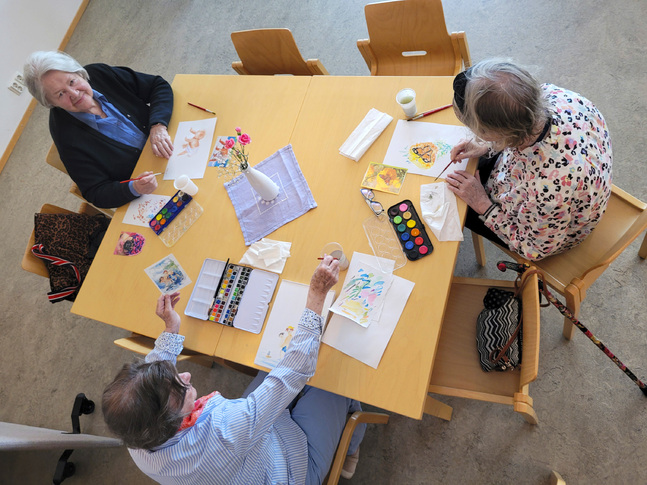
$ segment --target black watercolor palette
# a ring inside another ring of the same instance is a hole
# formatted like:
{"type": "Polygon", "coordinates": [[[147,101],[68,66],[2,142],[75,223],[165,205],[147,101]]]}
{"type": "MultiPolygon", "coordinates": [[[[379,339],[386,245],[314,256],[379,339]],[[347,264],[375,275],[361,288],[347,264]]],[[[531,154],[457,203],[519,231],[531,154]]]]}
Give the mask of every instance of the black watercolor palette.
{"type": "Polygon", "coordinates": [[[393,226],[404,253],[409,260],[414,261],[419,259],[429,254],[434,250],[430,240],[413,204],[410,200],[406,199],[390,207],[387,212],[391,223],[393,226]]]}
{"type": "Polygon", "coordinates": [[[187,205],[192,199],[190,195],[179,190],[150,221],[149,224],[156,234],[159,235],[166,229],[173,220],[187,205]]]}
{"type": "Polygon", "coordinates": [[[216,289],[216,293],[212,307],[209,313],[209,320],[229,326],[233,326],[234,319],[237,313],[240,302],[252,272],[252,268],[247,267],[230,263],[225,268],[220,287],[216,289]]]}

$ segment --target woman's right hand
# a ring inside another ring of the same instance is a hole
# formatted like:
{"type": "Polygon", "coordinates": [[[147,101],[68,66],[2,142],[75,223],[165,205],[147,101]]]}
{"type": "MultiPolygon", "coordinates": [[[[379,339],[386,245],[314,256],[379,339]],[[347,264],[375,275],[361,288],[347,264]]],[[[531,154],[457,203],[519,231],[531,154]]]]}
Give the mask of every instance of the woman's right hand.
{"type": "Polygon", "coordinates": [[[452,161],[456,161],[468,158],[476,158],[485,155],[488,151],[488,145],[485,143],[479,143],[472,139],[467,139],[460,142],[451,149],[450,156],[452,161]]]}
{"type": "Polygon", "coordinates": [[[323,312],[323,304],[329,290],[337,283],[339,274],[339,261],[331,256],[327,254],[316,269],[311,279],[306,305],[307,308],[319,314],[323,312]]]}
{"type": "Polygon", "coordinates": [[[148,171],[141,174],[140,176],[142,178],[133,182],[133,188],[140,194],[150,194],[154,192],[158,186],[157,180],[153,172],[148,171]]]}

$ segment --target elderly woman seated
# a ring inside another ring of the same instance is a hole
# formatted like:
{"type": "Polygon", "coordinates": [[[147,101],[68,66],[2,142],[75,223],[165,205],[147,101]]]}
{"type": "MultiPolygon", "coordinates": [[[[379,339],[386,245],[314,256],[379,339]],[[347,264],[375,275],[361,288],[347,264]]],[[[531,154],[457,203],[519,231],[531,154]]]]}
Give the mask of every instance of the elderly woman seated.
{"type": "Polygon", "coordinates": [[[140,73],[125,67],[113,67],[103,64],[91,64],[84,67],[66,53],[52,52],[32,52],[24,67],[24,78],[30,93],[44,106],[50,109],[50,132],[62,160],[70,176],[79,187],[85,199],[98,207],[109,208],[120,206],[144,194],[152,193],[157,188],[157,182],[152,172],[144,172],[141,179],[124,184],[120,182],[131,178],[134,168],[150,134],[153,153],[159,157],[169,158],[174,150],[167,129],[173,106],[173,93],[169,84],[161,77],[140,73]]]}
{"type": "MultiPolygon", "coordinates": [[[[165,321],[165,330],[156,341],[154,350],[141,362],[125,365],[104,392],[102,403],[104,417],[109,428],[123,440],[138,467],[151,478],[163,484],[257,484],[268,483],[321,484],[329,470],[345,425],[347,414],[361,410],[357,401],[304,385],[315,373],[323,323],[321,315],[326,295],[338,280],[339,262],[326,255],[313,274],[304,311],[285,355],[269,374],[262,372],[255,378],[240,399],[227,399],[215,391],[198,399],[188,372],[178,373],[175,367],[176,356],[181,352],[184,337],[178,334],[181,321],[174,309],[180,294],[162,295],[158,300],[156,314],[165,321]]],[[[341,475],[346,478],[353,476],[366,424],[355,428],[341,475]]]]}
{"type": "Polygon", "coordinates": [[[591,102],[578,94],[551,84],[540,85],[526,70],[509,62],[486,60],[457,75],[454,81],[454,108],[458,117],[478,138],[458,143],[451,152],[452,160],[480,157],[476,177],[459,169],[445,178],[451,190],[469,205],[466,227],[529,260],[538,260],[574,247],[589,235],[604,214],[611,191],[612,150],[609,133],[603,116],[591,102]]]}

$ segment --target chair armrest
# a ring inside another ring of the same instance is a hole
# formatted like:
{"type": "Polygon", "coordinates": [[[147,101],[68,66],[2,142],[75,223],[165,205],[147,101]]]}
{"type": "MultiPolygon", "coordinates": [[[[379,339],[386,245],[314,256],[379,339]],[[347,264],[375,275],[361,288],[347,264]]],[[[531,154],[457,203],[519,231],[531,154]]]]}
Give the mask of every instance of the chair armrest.
{"type": "Polygon", "coordinates": [[[377,60],[370,46],[370,39],[358,39],[357,44],[358,48],[366,63],[372,75],[376,75],[377,71],[377,60]]]}

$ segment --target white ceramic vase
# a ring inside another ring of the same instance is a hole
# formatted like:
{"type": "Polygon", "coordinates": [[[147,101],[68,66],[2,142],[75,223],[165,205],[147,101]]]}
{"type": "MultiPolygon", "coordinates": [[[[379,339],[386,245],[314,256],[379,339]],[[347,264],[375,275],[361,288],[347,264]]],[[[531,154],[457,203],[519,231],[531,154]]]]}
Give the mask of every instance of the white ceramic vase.
{"type": "Polygon", "coordinates": [[[274,200],[277,196],[279,192],[279,186],[265,174],[254,168],[255,167],[248,166],[248,168],[242,171],[252,187],[259,195],[263,200],[268,201],[274,200]]]}

